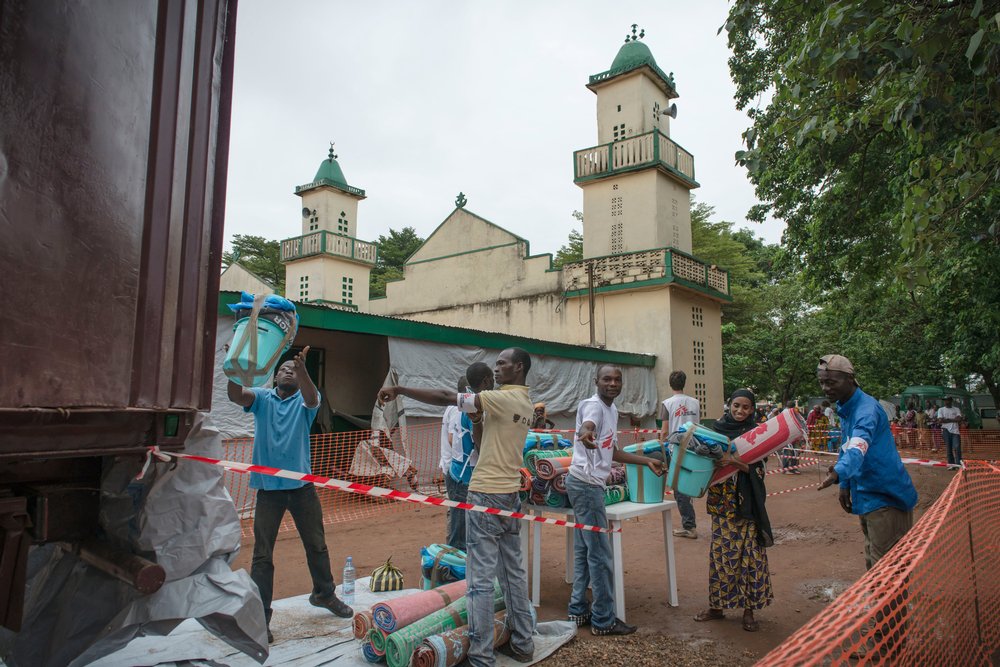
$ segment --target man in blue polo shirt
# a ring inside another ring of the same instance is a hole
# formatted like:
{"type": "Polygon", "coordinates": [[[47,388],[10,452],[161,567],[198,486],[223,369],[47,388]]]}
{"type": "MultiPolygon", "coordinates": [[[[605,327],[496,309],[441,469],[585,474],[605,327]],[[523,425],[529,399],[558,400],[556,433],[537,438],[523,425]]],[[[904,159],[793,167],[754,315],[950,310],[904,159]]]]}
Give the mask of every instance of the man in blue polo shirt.
{"type": "MultiPolygon", "coordinates": [[[[251,473],[250,487],[257,490],[254,518],[254,549],[250,576],[259,589],[268,626],[272,615],[273,576],[274,572],[273,551],[281,521],[286,511],[291,514],[304,547],[313,586],[309,601],[314,606],[325,608],[340,617],[350,618],[354,611],[336,596],[322,519],[322,510],[314,485],[302,481],[251,473]]],[[[228,398],[255,416],[252,462],[259,465],[311,474],[310,429],[320,406],[320,394],[305,368],[308,345],[291,360],[281,365],[275,373],[273,389],[245,388],[230,381],[227,388],[228,398]]],[[[268,628],[268,641],[274,641],[268,628]]]]}
{"type": "Polygon", "coordinates": [[[917,493],[910,477],[902,463],[889,427],[887,416],[877,400],[862,391],[855,380],[853,364],[846,357],[839,355],[826,355],[820,359],[817,371],[819,384],[826,397],[837,402],[837,413],[841,420],[842,442],[838,462],[829,468],[829,474],[820,486],[820,491],[835,483],[840,485],[840,503],[845,511],[859,515],[865,539],[866,565],[869,569],[899,541],[912,526],[914,507],[917,501],[917,493]]]}

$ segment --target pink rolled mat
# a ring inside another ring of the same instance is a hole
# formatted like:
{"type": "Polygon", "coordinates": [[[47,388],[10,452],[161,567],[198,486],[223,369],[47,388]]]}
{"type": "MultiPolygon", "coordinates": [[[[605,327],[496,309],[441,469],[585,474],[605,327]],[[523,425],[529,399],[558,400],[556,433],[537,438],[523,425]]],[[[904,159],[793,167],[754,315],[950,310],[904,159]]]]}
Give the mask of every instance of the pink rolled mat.
{"type": "MultiPolygon", "coordinates": [[[[797,410],[789,408],[761,424],[752,430],[732,440],[742,461],[749,464],[758,462],[775,451],[806,437],[805,421],[797,410]]],[[[735,466],[727,465],[716,470],[709,484],[715,484],[729,478],[739,470],[735,466]]]]}
{"type": "Polygon", "coordinates": [[[550,480],[559,474],[568,471],[572,461],[572,456],[559,457],[543,459],[539,459],[535,464],[537,476],[542,479],[550,480]]]}
{"type": "Polygon", "coordinates": [[[461,580],[432,589],[397,598],[386,602],[380,602],[372,607],[372,613],[375,626],[389,633],[396,631],[430,614],[443,608],[462,597],[466,594],[467,581],[461,580]]]}

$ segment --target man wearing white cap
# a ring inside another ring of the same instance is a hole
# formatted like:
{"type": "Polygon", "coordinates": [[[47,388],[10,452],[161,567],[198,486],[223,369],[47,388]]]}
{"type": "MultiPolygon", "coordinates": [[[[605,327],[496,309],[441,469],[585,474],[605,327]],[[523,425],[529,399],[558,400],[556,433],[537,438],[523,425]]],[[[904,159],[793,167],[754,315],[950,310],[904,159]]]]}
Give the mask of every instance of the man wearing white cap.
{"type": "Polygon", "coordinates": [[[845,511],[859,515],[865,539],[866,563],[868,570],[899,541],[912,526],[912,511],[917,501],[917,492],[898,454],[885,413],[878,401],[861,390],[855,379],[853,364],[842,355],[826,355],[820,359],[817,371],[819,385],[828,399],[835,400],[843,434],[843,443],[837,463],[829,468],[829,474],[819,488],[821,490],[837,482],[840,487],[840,503],[845,511]]]}

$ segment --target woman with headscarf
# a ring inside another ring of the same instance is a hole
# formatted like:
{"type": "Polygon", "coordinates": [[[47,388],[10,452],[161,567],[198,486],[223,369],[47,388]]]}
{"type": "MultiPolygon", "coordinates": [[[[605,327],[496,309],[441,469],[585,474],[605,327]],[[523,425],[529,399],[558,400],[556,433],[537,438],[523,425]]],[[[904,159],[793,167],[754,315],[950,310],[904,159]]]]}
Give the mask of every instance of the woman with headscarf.
{"type": "MultiPolygon", "coordinates": [[[[744,630],[754,633],[759,627],[753,612],[770,604],[773,596],[765,548],[774,544],[764,504],[765,494],[763,461],[749,465],[749,472],[739,472],[725,481],[709,487],[707,498],[707,510],[712,518],[712,536],[710,549],[709,608],[696,616],[695,621],[723,620],[725,609],[744,609],[742,625],[744,630]]],[[[754,417],[755,395],[749,390],[741,388],[732,394],[726,415],[715,422],[713,429],[732,440],[756,427],[754,417]]]]}

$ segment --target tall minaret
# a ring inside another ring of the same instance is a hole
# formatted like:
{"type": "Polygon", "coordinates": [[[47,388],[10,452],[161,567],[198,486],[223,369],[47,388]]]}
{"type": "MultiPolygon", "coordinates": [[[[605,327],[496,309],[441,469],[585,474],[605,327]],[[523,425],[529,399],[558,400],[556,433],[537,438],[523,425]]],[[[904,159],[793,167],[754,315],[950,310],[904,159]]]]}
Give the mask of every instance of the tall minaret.
{"type": "Polygon", "coordinates": [[[281,246],[281,256],[286,268],[286,296],[293,301],[317,303],[363,311],[368,309],[370,272],[376,261],[376,245],[356,239],[358,202],[366,197],[364,190],[348,185],[331,143],[327,159],[323,160],[312,182],[295,188],[295,194],[302,198],[302,236],[283,240],[281,246]]]}
{"type": "Polygon", "coordinates": [[[658,67],[648,47],[640,40],[645,34],[634,25],[608,71],[590,77],[587,87],[597,95],[598,146],[574,153],[574,180],[584,191],[584,258],[659,248],[671,247],[691,253],[690,206],[689,190],[695,188],[693,156],[670,139],[670,118],[676,117],[676,105],[670,101],[678,97],[672,73],[668,76],[658,67]]]}

